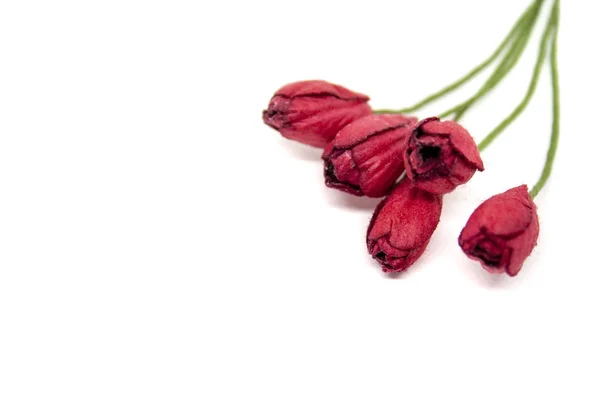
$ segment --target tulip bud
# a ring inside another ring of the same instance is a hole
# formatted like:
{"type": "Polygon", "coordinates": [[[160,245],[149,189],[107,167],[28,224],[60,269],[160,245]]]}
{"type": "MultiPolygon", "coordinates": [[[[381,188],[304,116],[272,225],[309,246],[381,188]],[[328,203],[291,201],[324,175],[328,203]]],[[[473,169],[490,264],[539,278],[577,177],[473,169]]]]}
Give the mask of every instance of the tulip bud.
{"type": "Polygon", "coordinates": [[[422,255],[439,221],[442,208],[442,197],[422,190],[414,186],[410,180],[404,179],[376,208],[367,231],[367,246],[369,253],[379,262],[384,272],[398,272],[406,270],[422,255]]]}
{"type": "Polygon", "coordinates": [[[539,232],[539,222],[535,204],[529,194],[525,184],[492,197],[485,201],[473,212],[459,237],[459,244],[463,251],[469,258],[479,261],[485,270],[491,273],[507,273],[510,277],[518,274],[525,260],[531,253],[536,245],[539,232]]]}
{"type": "Polygon", "coordinates": [[[404,170],[404,162],[402,156],[412,124],[417,122],[416,118],[390,114],[371,114],[349,124],[338,133],[335,138],[326,148],[323,154],[325,183],[328,187],[332,187],[357,196],[380,197],[384,196],[395,183],[404,170]]]}
{"type": "Polygon", "coordinates": [[[325,147],[345,125],[373,112],[367,102],[369,98],[365,95],[353,92],[341,86],[332,84],[324,81],[313,80],[292,83],[284,86],[277,91],[270,101],[268,109],[263,111],[263,122],[280,132],[286,138],[317,147],[325,147]]]}
{"type": "Polygon", "coordinates": [[[423,119],[414,127],[408,140],[407,147],[404,153],[404,158],[407,175],[417,187],[435,194],[445,194],[451,192],[459,185],[466,183],[474,174],[476,170],[483,171],[484,167],[475,142],[468,132],[460,125],[453,121],[440,121],[438,117],[423,119]]]}

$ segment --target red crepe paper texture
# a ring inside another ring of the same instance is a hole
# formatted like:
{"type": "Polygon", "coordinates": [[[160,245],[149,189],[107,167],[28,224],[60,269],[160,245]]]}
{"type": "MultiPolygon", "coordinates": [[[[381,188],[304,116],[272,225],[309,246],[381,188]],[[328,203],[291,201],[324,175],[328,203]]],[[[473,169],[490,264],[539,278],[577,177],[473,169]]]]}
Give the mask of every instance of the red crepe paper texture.
{"type": "Polygon", "coordinates": [[[530,255],[537,243],[539,232],[539,223],[536,206],[528,192],[526,184],[496,195],[483,202],[472,214],[459,236],[459,244],[463,251],[469,258],[479,261],[485,270],[491,273],[505,273],[511,276],[517,275],[521,269],[526,258],[530,255]]]}
{"type": "Polygon", "coordinates": [[[417,122],[416,118],[395,114],[371,114],[349,124],[341,130],[323,152],[325,185],[357,196],[382,197],[388,193],[404,170],[404,161],[402,156],[411,127],[417,122]]]}
{"type": "Polygon", "coordinates": [[[376,208],[367,231],[367,246],[369,254],[378,261],[384,272],[401,272],[410,267],[423,253],[430,239],[438,224],[442,208],[442,196],[433,194],[422,190],[414,186],[410,180],[404,179],[398,185],[376,208]]]}
{"type": "Polygon", "coordinates": [[[263,110],[263,122],[280,132],[283,137],[309,145],[324,148],[343,127],[356,120],[373,112],[368,104],[369,97],[365,95],[351,91],[341,86],[318,80],[296,82],[286,85],[279,89],[271,99],[267,110],[263,110]]]}
{"type": "Polygon", "coordinates": [[[475,142],[467,130],[454,121],[441,121],[435,117],[422,120],[416,124],[408,139],[407,147],[404,153],[404,159],[407,175],[417,187],[435,194],[445,194],[453,191],[456,187],[469,181],[474,174],[476,170],[483,171],[484,167],[475,142]]]}

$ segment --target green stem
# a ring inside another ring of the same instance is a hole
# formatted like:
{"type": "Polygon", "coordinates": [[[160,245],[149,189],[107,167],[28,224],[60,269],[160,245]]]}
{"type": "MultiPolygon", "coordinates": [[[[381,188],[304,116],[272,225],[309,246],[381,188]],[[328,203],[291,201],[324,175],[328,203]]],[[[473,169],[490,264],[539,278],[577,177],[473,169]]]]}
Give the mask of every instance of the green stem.
{"type": "Polygon", "coordinates": [[[472,97],[442,113],[438,115],[442,119],[454,114],[454,120],[458,121],[470,107],[487,94],[512,70],[520,58],[523,52],[526,47],[538,17],[543,0],[537,0],[531,7],[531,15],[525,20],[519,36],[515,41],[503,60],[497,67],[493,73],[477,92],[472,97]]]}
{"type": "Polygon", "coordinates": [[[531,19],[531,14],[534,10],[534,6],[539,2],[537,0],[532,3],[520,17],[514,25],[511,30],[491,56],[485,60],[480,64],[464,76],[439,91],[428,96],[412,106],[398,110],[384,109],[373,111],[376,113],[387,113],[404,114],[413,112],[436,100],[457,89],[472,79],[494,62],[502,53],[511,41],[517,37],[526,22],[531,19]]]}
{"type": "Polygon", "coordinates": [[[470,108],[474,104],[480,99],[489,93],[514,67],[521,56],[531,35],[537,16],[537,14],[529,26],[523,29],[523,35],[518,38],[510,52],[494,72],[494,73],[477,93],[471,98],[454,109],[456,111],[454,119],[455,121],[459,121],[462,117],[470,108]]]}
{"type": "Polygon", "coordinates": [[[550,57],[553,99],[553,116],[552,131],[549,148],[547,154],[546,161],[541,176],[530,192],[530,197],[535,198],[542,189],[546,183],[551,174],[559,140],[560,126],[560,95],[557,50],[558,25],[560,10],[559,0],[556,0],[554,5],[552,17],[555,21],[554,35],[552,39],[552,44],[550,57]]]}
{"type": "Polygon", "coordinates": [[[479,143],[478,147],[480,152],[482,151],[494,141],[498,136],[503,131],[525,110],[531,99],[537,87],[538,82],[543,63],[546,57],[548,40],[552,34],[555,23],[555,14],[554,11],[551,17],[550,17],[540,43],[537,60],[531,80],[527,91],[524,97],[514,110],[494,129],[479,143]]]}

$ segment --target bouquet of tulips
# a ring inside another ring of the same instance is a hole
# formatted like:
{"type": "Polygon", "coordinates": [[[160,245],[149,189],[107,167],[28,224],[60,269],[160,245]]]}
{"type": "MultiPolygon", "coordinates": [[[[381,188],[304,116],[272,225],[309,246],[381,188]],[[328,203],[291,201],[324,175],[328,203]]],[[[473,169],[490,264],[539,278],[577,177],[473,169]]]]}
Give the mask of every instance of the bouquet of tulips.
{"type": "Polygon", "coordinates": [[[560,104],[557,58],[557,40],[560,0],[554,0],[539,46],[538,54],[529,85],[523,98],[507,116],[478,144],[459,122],[462,116],[502,81],[517,63],[526,47],[544,6],[545,0],[533,0],[492,55],[461,78],[412,106],[397,110],[372,110],[367,96],[324,81],[302,81],[285,85],[276,92],[263,114],[263,121],[286,138],[323,149],[324,179],[327,186],[355,196],[385,197],[376,208],[366,233],[367,251],[381,266],[384,272],[395,273],[404,271],[416,262],[423,253],[440,219],[444,197],[458,186],[467,183],[477,171],[484,172],[484,164],[480,155],[526,108],[536,90],[543,66],[549,63],[553,98],[553,116],[548,153],[541,176],[530,190],[523,184],[491,197],[474,210],[458,237],[458,243],[467,257],[480,262],[484,269],[491,273],[505,273],[510,276],[516,276],[538,242],[539,226],[537,209],[533,200],[549,178],[557,148],[559,132],[560,104]],[[454,91],[494,64],[495,68],[477,92],[454,107],[436,116],[420,119],[411,115],[423,107],[454,91]]]}

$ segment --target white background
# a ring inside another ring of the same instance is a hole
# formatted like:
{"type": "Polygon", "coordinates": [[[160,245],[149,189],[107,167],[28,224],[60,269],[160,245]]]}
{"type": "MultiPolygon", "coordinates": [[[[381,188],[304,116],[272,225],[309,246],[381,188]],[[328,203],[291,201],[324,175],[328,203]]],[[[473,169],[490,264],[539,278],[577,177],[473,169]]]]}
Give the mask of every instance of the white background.
{"type": "MultiPolygon", "coordinates": [[[[320,152],[286,140],[261,122],[261,113],[274,91],[287,82],[306,79],[326,79],[371,96],[374,108],[407,106],[466,72],[491,52],[526,5],[523,1],[440,0],[339,2],[327,1],[3,1],[0,6],[0,398],[5,399],[524,399],[548,398],[597,399],[600,395],[598,216],[597,196],[598,150],[598,1],[564,0],[560,38],[560,65],[563,101],[562,136],[554,174],[537,200],[542,228],[538,246],[517,278],[492,277],[460,252],[456,237],[472,210],[487,197],[522,183],[533,184],[541,172],[551,121],[548,69],[529,109],[483,156],[487,170],[445,198],[442,220],[424,256],[401,278],[387,278],[365,252],[364,234],[377,200],[355,198],[324,188],[320,152]]],[[[520,101],[531,72],[546,9],[535,36],[518,67],[494,94],[466,116],[464,123],[476,139],[481,139],[520,101]]],[[[480,81],[418,115],[424,117],[443,111],[475,90],[480,81]]]]}

